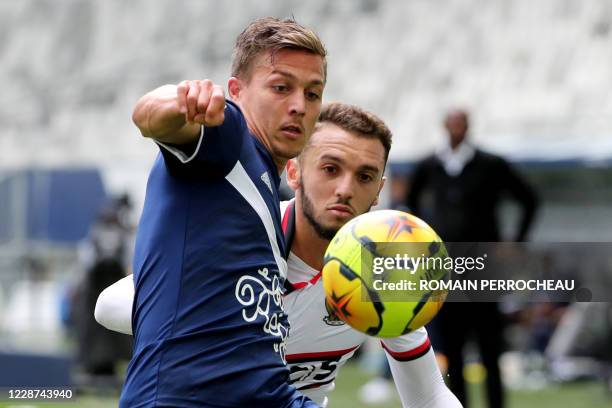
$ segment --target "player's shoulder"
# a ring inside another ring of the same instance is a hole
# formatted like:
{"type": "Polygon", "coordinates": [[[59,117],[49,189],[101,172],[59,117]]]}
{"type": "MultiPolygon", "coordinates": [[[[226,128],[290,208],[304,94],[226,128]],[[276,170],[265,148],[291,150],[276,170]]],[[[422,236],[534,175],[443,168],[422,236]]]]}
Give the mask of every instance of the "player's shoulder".
{"type": "Polygon", "coordinates": [[[243,127],[243,124],[246,129],[246,120],[244,115],[241,109],[238,104],[233,101],[229,99],[226,99],[225,114],[225,122],[229,121],[231,122],[235,122],[243,127]]]}
{"type": "Polygon", "coordinates": [[[225,109],[228,110],[230,110],[244,116],[238,104],[231,100],[226,98],[226,105],[225,109]]]}

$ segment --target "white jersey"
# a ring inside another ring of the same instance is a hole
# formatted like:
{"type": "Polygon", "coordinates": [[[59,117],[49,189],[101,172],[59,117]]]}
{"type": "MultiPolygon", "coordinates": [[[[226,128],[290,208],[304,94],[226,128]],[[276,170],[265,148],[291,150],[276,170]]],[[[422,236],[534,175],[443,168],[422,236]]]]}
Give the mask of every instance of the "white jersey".
{"type": "MultiPolygon", "coordinates": [[[[290,370],[290,383],[322,407],[327,406],[327,394],[334,389],[334,381],[340,368],[367,339],[366,335],[354,329],[334,316],[330,316],[325,306],[325,296],[320,272],[312,268],[291,252],[287,260],[288,266],[287,293],[284,299],[284,307],[290,322],[290,333],[288,338],[286,359],[290,370]]],[[[406,335],[393,339],[385,339],[381,341],[383,348],[387,351],[387,355],[399,361],[408,361],[421,357],[431,349],[426,330],[423,328],[406,335]]],[[[292,227],[291,216],[287,211],[294,211],[289,202],[283,202],[280,207],[283,214],[283,227],[289,243],[291,241],[292,227]]]]}

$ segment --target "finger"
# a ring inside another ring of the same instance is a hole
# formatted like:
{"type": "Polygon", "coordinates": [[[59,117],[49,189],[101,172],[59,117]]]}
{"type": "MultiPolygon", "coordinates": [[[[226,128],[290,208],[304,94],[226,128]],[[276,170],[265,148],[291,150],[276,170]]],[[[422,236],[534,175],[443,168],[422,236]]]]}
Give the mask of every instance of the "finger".
{"type": "Polygon", "coordinates": [[[180,114],[181,113],[186,115],[187,111],[186,98],[189,87],[189,81],[182,81],[178,84],[177,89],[177,101],[180,114]]]}
{"type": "Polygon", "coordinates": [[[197,102],[199,97],[200,89],[200,85],[198,80],[190,81],[189,85],[189,89],[187,93],[186,99],[187,111],[187,122],[193,122],[194,118],[197,113],[197,102]]]}
{"type": "Polygon", "coordinates": [[[198,97],[197,106],[197,114],[205,114],[209,105],[211,94],[213,87],[213,82],[209,80],[205,80],[200,82],[200,92],[198,97]]]}
{"type": "Polygon", "coordinates": [[[217,126],[223,123],[224,119],[225,101],[225,96],[223,88],[219,85],[215,85],[212,90],[209,105],[205,115],[205,122],[210,126],[217,126]]]}

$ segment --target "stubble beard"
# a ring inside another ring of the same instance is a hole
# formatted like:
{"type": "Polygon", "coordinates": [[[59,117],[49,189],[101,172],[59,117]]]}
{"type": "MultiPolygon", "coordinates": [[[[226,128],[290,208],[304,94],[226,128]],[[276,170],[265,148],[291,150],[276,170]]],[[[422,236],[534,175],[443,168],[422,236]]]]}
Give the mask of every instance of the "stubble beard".
{"type": "Polygon", "coordinates": [[[303,182],[301,180],[302,189],[302,193],[301,197],[302,201],[302,211],[304,215],[309,223],[313,228],[319,237],[327,241],[331,241],[334,237],[340,227],[327,227],[322,224],[316,220],[314,212],[314,207],[306,191],[305,191],[303,182]]]}

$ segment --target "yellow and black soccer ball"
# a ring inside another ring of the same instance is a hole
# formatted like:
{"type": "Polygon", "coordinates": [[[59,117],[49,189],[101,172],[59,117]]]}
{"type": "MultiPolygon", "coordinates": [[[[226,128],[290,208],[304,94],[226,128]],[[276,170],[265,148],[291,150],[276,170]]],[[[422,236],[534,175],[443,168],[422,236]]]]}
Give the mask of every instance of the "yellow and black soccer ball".
{"type": "Polygon", "coordinates": [[[340,229],[330,243],[325,254],[322,276],[328,311],[363,333],[378,337],[396,337],[413,331],[427,324],[439,312],[448,292],[437,288],[444,285],[431,285],[432,281],[445,281],[449,279],[450,269],[444,267],[448,255],[443,242],[434,230],[418,217],[404,212],[392,210],[382,210],[367,213],[353,219],[340,229]]]}

